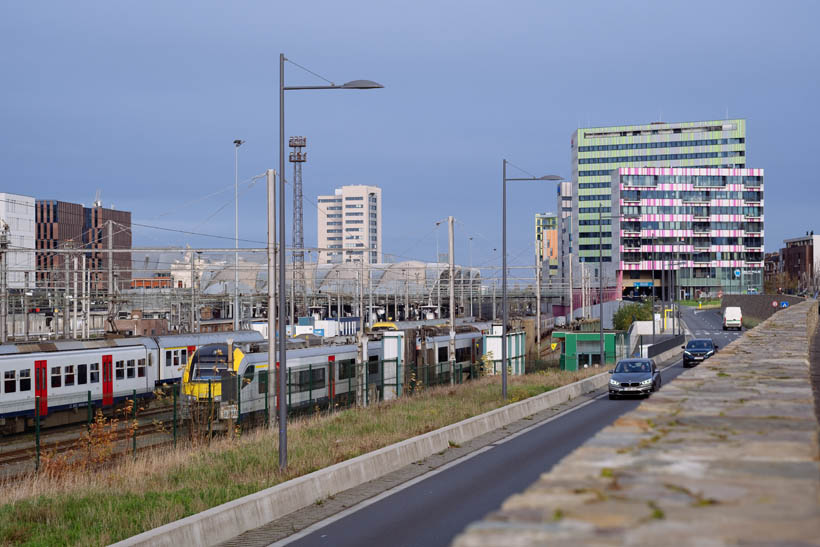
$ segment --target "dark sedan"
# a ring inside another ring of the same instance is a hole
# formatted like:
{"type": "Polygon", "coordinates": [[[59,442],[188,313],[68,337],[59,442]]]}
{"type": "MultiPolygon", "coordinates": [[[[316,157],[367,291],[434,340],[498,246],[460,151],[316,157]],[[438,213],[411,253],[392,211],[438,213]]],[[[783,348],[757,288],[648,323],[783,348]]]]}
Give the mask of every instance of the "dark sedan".
{"type": "Polygon", "coordinates": [[[614,399],[620,396],[631,396],[635,395],[646,396],[661,387],[662,379],[654,360],[637,358],[621,360],[611,372],[612,376],[609,383],[609,398],[614,399]]]}
{"type": "Polygon", "coordinates": [[[694,339],[689,341],[686,345],[681,347],[684,351],[683,356],[683,367],[689,367],[694,366],[698,363],[712,356],[718,348],[714,343],[712,339],[694,339]]]}

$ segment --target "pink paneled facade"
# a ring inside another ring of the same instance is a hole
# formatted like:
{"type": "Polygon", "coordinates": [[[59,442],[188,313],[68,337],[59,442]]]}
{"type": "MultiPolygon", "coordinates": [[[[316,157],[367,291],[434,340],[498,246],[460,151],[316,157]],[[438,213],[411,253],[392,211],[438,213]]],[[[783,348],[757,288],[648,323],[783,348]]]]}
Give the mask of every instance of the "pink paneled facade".
{"type": "Polygon", "coordinates": [[[691,298],[723,292],[732,293],[762,291],[764,253],[763,170],[726,168],[631,168],[614,169],[612,177],[612,231],[619,236],[619,244],[613,247],[619,285],[623,295],[642,295],[654,291],[657,296],[672,290],[678,297],[691,298]]]}

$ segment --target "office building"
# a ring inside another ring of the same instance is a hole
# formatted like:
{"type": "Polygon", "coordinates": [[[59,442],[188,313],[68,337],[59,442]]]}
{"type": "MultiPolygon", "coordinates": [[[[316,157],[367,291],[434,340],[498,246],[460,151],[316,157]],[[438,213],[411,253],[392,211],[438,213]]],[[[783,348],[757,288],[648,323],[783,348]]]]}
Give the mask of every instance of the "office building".
{"type": "Polygon", "coordinates": [[[361,262],[370,263],[380,263],[382,259],[382,207],[381,188],[373,186],[349,185],[335,190],[333,195],[318,196],[318,216],[317,220],[318,230],[319,263],[361,262]]]}
{"type": "Polygon", "coordinates": [[[568,279],[568,261],[569,257],[572,252],[572,232],[571,228],[572,208],[572,181],[562,181],[557,184],[557,201],[559,213],[558,224],[559,235],[558,240],[558,273],[561,279],[568,279]]]}
{"type": "Polygon", "coordinates": [[[656,122],[648,124],[577,129],[571,141],[572,181],[572,204],[571,227],[577,259],[573,256],[575,262],[592,262],[593,277],[598,277],[599,243],[603,244],[602,257],[606,284],[612,283],[614,271],[612,264],[613,243],[608,216],[612,210],[612,170],[628,167],[654,168],[659,167],[682,168],[744,168],[746,164],[746,136],[745,119],[675,123],[656,122]],[[599,231],[599,214],[603,225],[599,231]]]}
{"type": "MultiPolygon", "coordinates": [[[[111,249],[132,249],[131,213],[103,207],[98,201],[91,207],[55,200],[37,200],[35,208],[38,285],[44,287],[65,283],[65,254],[47,251],[51,249],[80,248],[89,250],[85,253],[92,290],[106,290],[108,286],[108,257],[109,239],[108,224],[111,223],[111,249]]],[[[113,254],[113,275],[118,287],[123,288],[130,286],[131,272],[131,253],[119,252],[113,254]]],[[[73,261],[68,266],[73,269],[73,261]]],[[[78,255],[78,262],[83,259],[78,255]]]]}
{"type": "Polygon", "coordinates": [[[535,242],[536,264],[542,266],[542,275],[551,277],[558,274],[558,216],[554,213],[537,213],[535,216],[535,242]]]}
{"type": "Polygon", "coordinates": [[[612,250],[616,271],[618,294],[630,296],[675,294],[677,298],[715,297],[720,293],[762,293],[764,260],[764,169],[692,168],[620,168],[612,173],[612,207],[611,224],[616,244],[612,250]]]}
{"type": "Polygon", "coordinates": [[[35,215],[34,211],[35,199],[32,197],[10,193],[0,193],[0,231],[8,225],[8,246],[5,255],[7,257],[8,287],[14,289],[21,289],[35,286],[35,215]]]}

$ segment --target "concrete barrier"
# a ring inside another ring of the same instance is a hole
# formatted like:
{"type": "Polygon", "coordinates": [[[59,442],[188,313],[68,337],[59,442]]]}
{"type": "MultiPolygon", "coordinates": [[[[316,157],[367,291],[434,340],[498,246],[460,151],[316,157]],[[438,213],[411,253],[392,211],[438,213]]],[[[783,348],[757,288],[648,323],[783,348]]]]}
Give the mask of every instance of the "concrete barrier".
{"type": "Polygon", "coordinates": [[[266,524],[320,500],[375,479],[448,448],[451,442],[460,444],[516,421],[605,386],[608,382],[609,374],[605,372],[542,394],[383,448],[331,466],[140,534],[119,542],[116,546],[155,546],[214,545],[266,524]]]}

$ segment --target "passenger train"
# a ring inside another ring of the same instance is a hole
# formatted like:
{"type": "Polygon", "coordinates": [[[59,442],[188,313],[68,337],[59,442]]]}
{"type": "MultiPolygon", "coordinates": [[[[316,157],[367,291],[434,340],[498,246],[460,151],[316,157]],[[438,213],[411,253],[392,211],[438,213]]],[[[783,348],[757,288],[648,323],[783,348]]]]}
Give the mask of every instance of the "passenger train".
{"type": "Polygon", "coordinates": [[[7,344],[0,345],[0,374],[2,381],[0,388],[0,434],[20,433],[33,424],[35,413],[35,397],[40,397],[41,426],[46,427],[85,420],[87,414],[79,410],[88,407],[89,401],[95,407],[111,407],[136,393],[140,397],[152,396],[155,386],[179,382],[190,357],[200,346],[223,342],[230,338],[240,343],[264,340],[256,330],[215,333],[126,338],[88,341],[65,341],[7,344]]]}
{"type": "MultiPolygon", "coordinates": [[[[424,380],[427,385],[449,381],[449,367],[444,364],[449,362],[449,334],[441,334],[441,329],[436,333],[425,335],[424,341],[417,337],[409,350],[402,352],[401,367],[396,367],[396,361],[385,359],[385,338],[369,341],[367,347],[367,370],[357,382],[356,369],[359,348],[356,344],[330,345],[288,350],[287,363],[288,371],[286,391],[289,412],[319,406],[352,404],[355,400],[356,391],[362,389],[362,397],[384,399],[388,390],[396,397],[405,383],[404,374],[407,369],[423,363],[427,365],[424,380]]],[[[194,353],[183,376],[183,393],[187,402],[218,405],[218,410],[212,413],[212,419],[224,420],[247,416],[262,411],[269,405],[278,407],[279,402],[276,396],[266,399],[268,366],[268,345],[250,342],[231,345],[221,343],[204,345],[194,353]]],[[[454,358],[457,363],[477,363],[483,355],[483,334],[473,326],[456,334],[456,350],[454,358]]]]}

